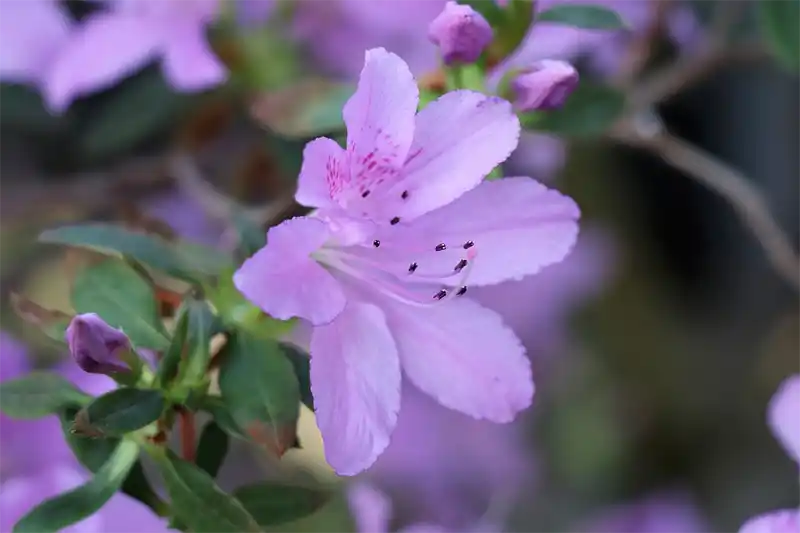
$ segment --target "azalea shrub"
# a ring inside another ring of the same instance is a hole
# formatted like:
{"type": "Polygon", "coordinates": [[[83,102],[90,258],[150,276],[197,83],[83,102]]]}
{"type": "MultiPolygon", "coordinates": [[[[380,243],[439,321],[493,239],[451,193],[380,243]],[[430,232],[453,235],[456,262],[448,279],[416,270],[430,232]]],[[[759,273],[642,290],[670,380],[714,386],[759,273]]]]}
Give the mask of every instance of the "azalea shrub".
{"type": "MultiPolygon", "coordinates": [[[[52,444],[52,472],[42,491],[13,478],[0,488],[3,527],[16,531],[103,530],[264,531],[320,512],[337,494],[326,484],[268,480],[221,489],[219,471],[234,442],[248,442],[275,461],[304,444],[297,431],[302,410],[310,410],[322,438],[325,462],[341,478],[376,470],[414,471],[413,459],[393,459],[390,443],[417,440],[443,423],[430,413],[440,408],[466,415],[460,423],[510,424],[536,401],[529,341],[508,324],[482,291],[487,287],[536,278],[544,287],[557,275],[568,277],[578,235],[584,235],[580,205],[556,186],[513,171],[511,157],[521,144],[551,139],[612,137],[635,146],[650,146],[664,133],[649,95],[633,94],[624,82],[584,80],[578,62],[563,54],[537,56],[535,35],[554,27],[575,33],[575,58],[633,28],[624,8],[615,5],[491,0],[438,3],[418,41],[436,58],[428,74],[420,76],[416,54],[360,42],[357,75],[352,82],[314,77],[278,89],[270,74],[252,70],[268,38],[239,29],[292,12],[301,22],[308,5],[247,2],[116,0],[82,14],[80,22],[45,2],[4,2],[0,23],[7,35],[17,23],[14,55],[2,50],[2,76],[18,90],[36,91],[47,122],[77,121],[81,134],[66,141],[82,157],[109,157],[136,144],[152,123],[172,119],[149,109],[181,93],[200,98],[205,91],[227,90],[250,105],[252,115],[287,144],[277,152],[299,152],[299,163],[285,171],[294,178],[291,215],[259,217],[241,205],[226,202],[217,210],[227,246],[205,245],[140,224],[78,223],[48,228],[37,237],[43,247],[68,249],[79,258],[69,273],[70,314],[17,294],[11,298],[17,314],[70,354],[69,366],[29,372],[24,362],[0,383],[0,410],[12,419],[56,424],[27,430],[52,444]],[[124,77],[140,69],[139,82],[150,84],[145,105],[113,105],[124,77]],[[122,82],[109,96],[98,127],[81,103],[122,82]],[[416,409],[425,423],[410,430],[400,420],[416,409]],[[50,44],[22,31],[25,27],[50,32],[50,44]],[[132,119],[134,127],[121,133],[114,127],[132,119]]],[[[361,479],[349,488],[346,499],[359,532],[390,531],[394,503],[379,489],[361,479]]],[[[797,376],[788,379],[769,407],[769,425],[794,460],[798,460],[797,376]]],[[[781,20],[794,6],[770,5],[764,16],[769,49],[785,64],[797,63],[797,48],[781,20]]],[[[797,508],[753,518],[742,531],[795,531],[798,527],[797,508]]],[[[662,509],[666,504],[690,508],[670,493],[644,502],[641,509],[662,509]]],[[[509,463],[499,485],[514,486],[525,468],[509,463]]],[[[686,13],[680,6],[664,22],[677,37],[686,13]]],[[[496,530],[503,520],[490,517],[473,530],[496,530]]],[[[438,524],[419,522],[405,531],[440,531],[438,524]]],[[[675,38],[678,48],[692,46],[690,38],[675,38]]],[[[353,65],[332,63],[342,74],[353,65]]],[[[595,67],[610,59],[595,55],[595,67]]]]}

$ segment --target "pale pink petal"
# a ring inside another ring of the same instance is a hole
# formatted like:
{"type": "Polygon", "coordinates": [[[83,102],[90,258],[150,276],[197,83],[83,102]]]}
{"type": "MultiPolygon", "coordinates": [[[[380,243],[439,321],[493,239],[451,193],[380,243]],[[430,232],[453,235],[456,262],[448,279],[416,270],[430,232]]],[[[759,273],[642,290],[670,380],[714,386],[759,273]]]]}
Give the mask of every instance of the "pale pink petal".
{"type": "Polygon", "coordinates": [[[396,346],[381,310],[373,305],[350,302],[342,313],[330,324],[315,328],[311,340],[311,363],[310,368],[311,388],[315,402],[317,424],[323,437],[326,460],[339,475],[354,475],[370,467],[389,444],[390,435],[396,424],[400,401],[401,372],[396,346]]]}
{"type": "Polygon", "coordinates": [[[302,205],[313,207],[329,207],[334,206],[329,183],[344,180],[343,176],[350,173],[347,164],[346,153],[336,141],[322,137],[313,140],[306,144],[303,153],[303,160],[298,181],[298,187],[295,196],[296,201],[302,205]]]}
{"type": "Polygon", "coordinates": [[[175,89],[188,92],[203,90],[224,82],[227,77],[227,71],[210,47],[206,40],[205,29],[202,21],[188,21],[174,25],[170,30],[170,36],[165,48],[162,66],[166,78],[175,89]]]}
{"type": "Polygon", "coordinates": [[[344,106],[343,116],[347,129],[347,144],[350,157],[350,174],[342,176],[343,180],[335,184],[334,193],[345,201],[357,200],[377,187],[385,187],[397,174],[405,160],[414,135],[414,120],[418,102],[418,87],[406,63],[400,58],[382,48],[367,50],[365,57],[365,64],[360,76],[357,90],[344,106]]]}
{"type": "Polygon", "coordinates": [[[346,300],[340,284],[322,267],[310,258],[309,254],[321,247],[328,237],[328,230],[324,222],[311,218],[299,217],[288,220],[269,230],[267,245],[243,263],[234,275],[233,279],[236,286],[245,297],[273,317],[283,320],[295,317],[305,318],[314,324],[328,323],[343,311],[346,300]]]}
{"type": "Polygon", "coordinates": [[[464,278],[453,277],[452,284],[483,285],[492,284],[537,273],[544,267],[560,261],[570,252],[577,238],[579,211],[573,200],[529,178],[514,177],[491,181],[485,181],[450,204],[422,216],[408,224],[388,229],[378,237],[384,245],[381,254],[393,254],[398,269],[404,270],[411,261],[417,262],[422,273],[428,264],[449,260],[454,267],[460,257],[472,254],[470,270],[464,278]],[[448,247],[447,253],[436,252],[435,248],[441,242],[448,247]],[[472,248],[464,251],[463,244],[473,242],[472,248]]]}
{"type": "Polygon", "coordinates": [[[788,510],[783,510],[775,511],[758,516],[751,519],[744,524],[739,531],[739,533],[800,533],[800,510],[794,509],[788,510]]]}
{"type": "Polygon", "coordinates": [[[391,502],[387,495],[366,483],[357,483],[347,488],[347,496],[352,515],[356,525],[356,530],[360,533],[387,533],[392,509],[391,502]]]}
{"type": "Polygon", "coordinates": [[[0,18],[0,80],[23,83],[38,83],[49,67],[59,49],[67,42],[71,29],[68,17],[55,0],[28,0],[24,1],[4,1],[0,18]]]}
{"type": "Polygon", "coordinates": [[[519,121],[513,112],[510,103],[502,99],[471,91],[461,90],[448,93],[426,106],[417,116],[413,143],[400,180],[389,192],[388,207],[400,220],[421,215],[451,202],[467,191],[477,186],[489,172],[508,158],[517,145],[520,131],[519,121]]]}
{"type": "Polygon", "coordinates": [[[800,375],[793,375],[782,383],[770,402],[768,414],[768,422],[774,434],[785,449],[788,455],[800,465],[800,375]]]}
{"type": "MultiPolygon", "coordinates": [[[[418,524],[413,524],[400,530],[400,533],[447,533],[447,529],[440,526],[434,524],[422,523],[416,523],[418,524]]],[[[486,530],[481,530],[481,533],[487,533],[486,530]]]]}
{"type": "Polygon", "coordinates": [[[446,407],[460,411],[473,417],[502,423],[512,421],[516,414],[531,405],[534,389],[530,363],[520,342],[511,330],[504,325],[499,315],[466,298],[457,298],[431,307],[414,307],[401,305],[389,300],[383,302],[389,325],[397,343],[403,368],[410,380],[425,393],[429,394],[446,407]]]}
{"type": "Polygon", "coordinates": [[[145,19],[128,14],[102,13],[91,18],[80,27],[60,52],[49,74],[45,77],[43,90],[46,101],[54,111],[64,110],[74,98],[110,87],[118,81],[134,73],[155,56],[163,38],[162,34],[150,26],[145,19]]]}

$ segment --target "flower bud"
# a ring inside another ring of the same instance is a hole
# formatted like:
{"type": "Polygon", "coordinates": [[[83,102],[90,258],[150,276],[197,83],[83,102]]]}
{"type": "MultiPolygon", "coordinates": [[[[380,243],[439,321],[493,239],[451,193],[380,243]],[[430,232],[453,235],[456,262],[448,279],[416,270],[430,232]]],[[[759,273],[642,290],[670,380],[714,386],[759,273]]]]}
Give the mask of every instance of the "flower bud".
{"type": "Polygon", "coordinates": [[[512,83],[512,89],[516,97],[515,102],[516,107],[522,111],[553,110],[561,107],[572,92],[577,86],[579,79],[579,75],[576,69],[568,62],[557,60],[542,60],[537,62],[531,67],[524,70],[512,83]]]}
{"type": "Polygon", "coordinates": [[[125,365],[120,355],[131,348],[130,340],[123,332],[110,326],[95,313],[88,313],[75,316],[67,328],[65,335],[71,355],[80,368],[89,373],[106,374],[130,372],[130,368],[125,365]]]}
{"type": "Polygon", "coordinates": [[[484,49],[492,40],[493,35],[492,28],[484,17],[468,5],[460,5],[453,1],[449,1],[442,12],[433,20],[429,26],[428,34],[430,41],[439,46],[446,64],[458,63],[471,63],[477,60],[484,49]]]}

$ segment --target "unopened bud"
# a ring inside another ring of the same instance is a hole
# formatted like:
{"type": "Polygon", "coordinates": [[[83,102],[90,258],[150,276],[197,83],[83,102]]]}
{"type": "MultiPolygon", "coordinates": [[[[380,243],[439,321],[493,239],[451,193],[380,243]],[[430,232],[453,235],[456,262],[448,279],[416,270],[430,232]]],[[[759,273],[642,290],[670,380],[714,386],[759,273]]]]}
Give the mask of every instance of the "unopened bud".
{"type": "Polygon", "coordinates": [[[106,374],[131,372],[129,368],[120,356],[131,348],[130,340],[123,332],[110,326],[95,313],[88,313],[75,316],[67,328],[65,335],[72,357],[81,369],[89,373],[106,374]]]}
{"type": "Polygon", "coordinates": [[[449,1],[442,12],[430,23],[428,33],[429,39],[440,48],[445,64],[460,63],[472,63],[476,61],[488,44],[492,41],[493,35],[492,28],[484,17],[468,5],[460,5],[453,1],[449,1]]]}
{"type": "Polygon", "coordinates": [[[577,86],[579,79],[579,75],[576,69],[568,62],[556,60],[540,60],[531,67],[526,69],[515,78],[511,85],[515,96],[515,106],[522,111],[552,110],[560,108],[569,96],[577,86]]]}

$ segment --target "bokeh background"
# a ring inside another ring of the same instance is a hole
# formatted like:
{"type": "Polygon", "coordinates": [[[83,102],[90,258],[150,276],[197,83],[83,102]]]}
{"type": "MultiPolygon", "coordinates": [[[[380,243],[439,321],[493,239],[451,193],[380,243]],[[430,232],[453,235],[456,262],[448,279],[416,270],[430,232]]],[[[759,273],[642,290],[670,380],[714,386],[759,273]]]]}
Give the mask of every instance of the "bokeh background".
{"type": "MultiPolygon", "coordinates": [[[[595,531],[666,532],[734,531],[752,514],[798,504],[797,470],[770,433],[765,419],[768,400],[785,377],[798,371],[798,292],[775,272],[759,243],[727,201],[651,152],[620,144],[606,135],[570,140],[526,133],[506,172],[531,176],[572,195],[583,209],[582,234],[572,256],[531,279],[480,289],[477,298],[501,312],[527,345],[534,366],[537,391],[534,406],[509,427],[476,422],[445,410],[408,388],[394,443],[373,469],[354,480],[336,480],[325,466],[311,412],[302,414],[301,450],[291,450],[278,465],[257,449],[238,443],[222,473],[223,486],[271,476],[304,477],[342,489],[342,495],[312,517],[281,528],[299,531],[353,531],[346,485],[366,481],[392,499],[391,531],[419,522],[436,523],[453,531],[595,531]]],[[[231,204],[267,221],[296,213],[290,201],[306,136],[299,116],[330,91],[321,79],[347,84],[356,78],[367,47],[384,46],[405,58],[421,79],[437,69],[436,48],[426,39],[427,25],[444,6],[440,0],[222,0],[207,25],[209,43],[227,73],[224,82],[190,91],[166,77],[157,58],[124,70],[112,84],[78,97],[60,114],[49,109],[43,99],[42,78],[59,50],[82,24],[108,9],[108,3],[82,1],[0,0],[0,273],[2,336],[0,371],[4,380],[24,372],[23,357],[34,366],[63,365],[64,352],[10,310],[10,293],[21,293],[47,307],[67,310],[68,276],[76,258],[34,242],[41,229],[76,220],[112,220],[222,247],[231,245],[224,216],[231,204]],[[55,4],[70,25],[65,37],[22,19],[32,4],[55,4]],[[12,52],[41,49],[31,77],[8,75],[12,52]]],[[[742,172],[765,196],[771,212],[797,249],[800,230],[798,151],[800,144],[798,78],[764,51],[754,1],[693,2],[634,0],[601,2],[620,11],[633,30],[600,36],[563,27],[536,28],[511,63],[519,66],[538,58],[563,57],[579,64],[583,77],[628,86],[677,62],[703,61],[723,25],[729,48],[749,47],[746,57],[715,62],[654,106],[670,131],[742,172]],[[646,57],[627,78],[643,46],[646,57]]],[[[0,474],[6,489],[25,457],[31,472],[51,460],[32,446],[36,428],[1,418],[0,474]]],[[[112,42],[91,52],[105,61],[119,51],[112,42]]],[[[194,0],[176,0],[171,8],[187,17],[194,0]]]]}

